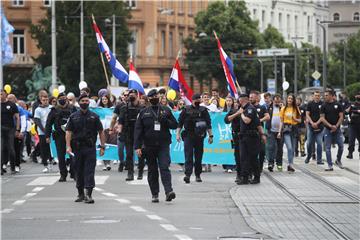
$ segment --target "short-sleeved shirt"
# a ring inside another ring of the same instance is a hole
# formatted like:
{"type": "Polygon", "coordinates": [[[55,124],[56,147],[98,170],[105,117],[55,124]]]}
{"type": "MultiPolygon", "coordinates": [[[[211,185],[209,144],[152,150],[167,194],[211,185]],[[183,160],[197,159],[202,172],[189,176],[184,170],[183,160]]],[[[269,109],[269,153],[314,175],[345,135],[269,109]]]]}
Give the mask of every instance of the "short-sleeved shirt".
{"type": "Polygon", "coordinates": [[[1,105],[1,126],[3,126],[9,128],[15,128],[14,115],[17,113],[19,113],[18,108],[13,102],[8,101],[6,102],[2,102],[1,105]]]}
{"type": "Polygon", "coordinates": [[[294,109],[293,107],[282,107],[280,114],[281,119],[284,124],[297,125],[298,123],[292,118],[300,118],[300,113],[299,115],[298,109],[294,109]]]}
{"type": "Polygon", "coordinates": [[[305,126],[306,116],[306,111],[307,107],[306,104],[301,104],[303,105],[299,106],[301,121],[302,122],[298,125],[302,128],[303,128],[307,127],[305,126]]]}
{"type": "Polygon", "coordinates": [[[260,119],[264,118],[265,114],[269,112],[268,111],[266,107],[266,106],[258,104],[256,105],[252,105],[255,107],[258,114],[259,118],[260,119]]]}
{"type": "Polygon", "coordinates": [[[317,102],[313,101],[310,101],[307,105],[307,110],[310,114],[310,118],[311,118],[313,122],[317,122],[320,118],[321,107],[323,104],[323,102],[321,101],[317,102]]]}
{"type": "MultiPolygon", "coordinates": [[[[321,114],[324,114],[325,118],[325,119],[328,123],[332,125],[336,125],[339,119],[339,113],[343,112],[343,110],[342,106],[339,102],[335,101],[331,102],[326,102],[322,105],[321,110],[321,114]]],[[[329,129],[327,126],[326,127],[329,129]]]]}
{"type": "Polygon", "coordinates": [[[248,131],[252,131],[257,130],[257,127],[260,126],[260,121],[255,107],[249,103],[246,105],[245,105],[243,114],[247,117],[251,119],[251,122],[248,124],[245,123],[241,117],[240,121],[240,134],[247,134],[248,131]]]}
{"type": "MultiPolygon", "coordinates": [[[[47,119],[50,112],[52,106],[48,105],[50,106],[44,107],[40,106],[36,108],[34,116],[34,118],[36,118],[40,119],[42,125],[45,129],[47,119]]],[[[37,126],[37,130],[39,135],[45,135],[45,133],[41,130],[39,126],[37,126]]]]}

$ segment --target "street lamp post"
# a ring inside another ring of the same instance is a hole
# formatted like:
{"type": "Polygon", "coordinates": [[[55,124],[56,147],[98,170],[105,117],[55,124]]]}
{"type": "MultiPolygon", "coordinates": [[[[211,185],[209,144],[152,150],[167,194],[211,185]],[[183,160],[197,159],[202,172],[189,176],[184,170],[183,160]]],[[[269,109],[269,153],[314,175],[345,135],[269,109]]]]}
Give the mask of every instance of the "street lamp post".
{"type": "Polygon", "coordinates": [[[300,40],[304,38],[302,37],[301,37],[296,36],[291,39],[294,41],[295,50],[294,63],[295,67],[294,65],[294,93],[297,94],[298,90],[298,55],[297,40],[300,40]]]}
{"type": "Polygon", "coordinates": [[[81,6],[80,23],[80,62],[80,81],[84,81],[84,23],[83,0],[81,0],[81,6]]]}
{"type": "Polygon", "coordinates": [[[328,21],[321,21],[323,22],[317,21],[317,24],[322,28],[323,32],[323,85],[324,91],[326,90],[327,80],[327,43],[326,32],[326,28],[324,24],[322,23],[332,23],[328,21]]]}
{"type": "Polygon", "coordinates": [[[260,82],[261,88],[261,92],[264,92],[264,88],[263,75],[263,61],[261,59],[257,59],[260,64],[260,71],[261,77],[260,81],[262,82],[260,82]]]}
{"type": "Polygon", "coordinates": [[[346,85],[346,79],[347,81],[346,76],[346,42],[344,39],[343,44],[343,87],[345,91],[346,85]]]}
{"type": "Polygon", "coordinates": [[[56,88],[57,84],[57,71],[56,52],[56,22],[55,9],[55,5],[56,1],[54,0],[52,0],[51,5],[51,45],[52,63],[52,83],[51,88],[52,90],[56,88]]]}

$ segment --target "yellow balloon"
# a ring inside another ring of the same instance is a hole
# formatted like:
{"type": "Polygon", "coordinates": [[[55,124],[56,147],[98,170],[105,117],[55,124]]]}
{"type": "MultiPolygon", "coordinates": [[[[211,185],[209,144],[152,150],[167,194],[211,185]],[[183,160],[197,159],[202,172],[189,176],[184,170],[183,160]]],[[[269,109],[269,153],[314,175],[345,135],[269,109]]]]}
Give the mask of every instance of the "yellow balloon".
{"type": "Polygon", "coordinates": [[[176,92],[172,89],[168,91],[167,94],[167,99],[171,101],[175,100],[176,96],[176,92]]]}
{"type": "Polygon", "coordinates": [[[10,94],[12,89],[10,85],[8,84],[7,83],[4,87],[5,92],[8,94],[10,94]]]}
{"type": "Polygon", "coordinates": [[[32,135],[36,135],[36,133],[37,133],[35,128],[35,124],[32,124],[30,131],[32,135]]]}
{"type": "Polygon", "coordinates": [[[52,95],[57,98],[59,94],[59,91],[56,87],[54,90],[53,88],[52,95]]]}

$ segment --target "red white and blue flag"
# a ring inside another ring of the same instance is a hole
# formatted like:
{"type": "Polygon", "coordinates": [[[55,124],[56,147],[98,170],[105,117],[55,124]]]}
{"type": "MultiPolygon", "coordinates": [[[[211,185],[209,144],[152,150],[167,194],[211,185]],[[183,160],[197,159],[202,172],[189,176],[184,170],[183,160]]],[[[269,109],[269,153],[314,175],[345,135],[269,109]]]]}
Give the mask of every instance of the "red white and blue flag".
{"type": "Polygon", "coordinates": [[[133,64],[132,60],[130,60],[129,75],[128,87],[129,89],[133,89],[137,90],[140,94],[145,94],[145,91],[141,80],[133,64]]]}
{"type": "Polygon", "coordinates": [[[99,46],[100,50],[105,56],[112,72],[113,76],[118,79],[121,83],[127,83],[129,78],[129,76],[126,70],[114,56],[105,41],[95,21],[93,19],[93,27],[96,34],[97,41],[99,46]]]}
{"type": "Polygon", "coordinates": [[[223,49],[221,45],[220,41],[217,36],[215,30],[214,32],[215,38],[216,38],[220,55],[220,57],[225,75],[228,85],[228,89],[232,97],[237,98],[238,98],[238,94],[236,86],[236,77],[234,73],[233,66],[233,64],[231,60],[227,55],[223,49]]]}
{"type": "Polygon", "coordinates": [[[182,99],[185,101],[186,105],[190,105],[192,101],[193,92],[192,90],[187,84],[183,76],[178,59],[179,58],[177,58],[170,77],[168,84],[168,86],[176,91],[180,92],[182,99]]]}

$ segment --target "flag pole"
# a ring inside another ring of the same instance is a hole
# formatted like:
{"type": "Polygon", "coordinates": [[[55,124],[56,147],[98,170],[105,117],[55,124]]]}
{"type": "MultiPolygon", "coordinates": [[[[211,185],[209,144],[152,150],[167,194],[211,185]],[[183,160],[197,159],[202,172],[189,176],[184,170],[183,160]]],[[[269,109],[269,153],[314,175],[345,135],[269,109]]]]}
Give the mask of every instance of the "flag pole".
{"type": "MultiPolygon", "coordinates": [[[[106,68],[103,57],[103,53],[102,55],[100,48],[99,51],[99,52],[101,59],[104,71],[105,76],[106,78],[107,86],[108,90],[110,86],[109,81],[109,80],[106,68]]],[[[93,24],[97,25],[96,24],[96,22],[93,14],[92,13],[92,18],[93,24]]]]}
{"type": "MultiPolygon", "coordinates": [[[[241,88],[236,79],[235,78],[235,83],[240,93],[242,93],[242,92],[241,88]]],[[[219,40],[215,31],[214,29],[213,32],[213,33],[217,41],[219,40]]]]}

